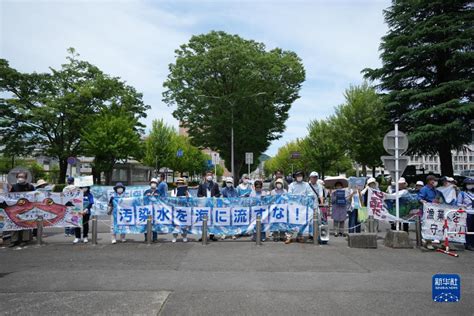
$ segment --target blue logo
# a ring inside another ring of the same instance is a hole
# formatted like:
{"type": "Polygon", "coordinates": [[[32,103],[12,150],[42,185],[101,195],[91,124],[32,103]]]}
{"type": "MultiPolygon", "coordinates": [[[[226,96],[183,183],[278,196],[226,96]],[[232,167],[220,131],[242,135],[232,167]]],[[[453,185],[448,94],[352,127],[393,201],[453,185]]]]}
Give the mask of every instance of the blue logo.
{"type": "Polygon", "coordinates": [[[433,301],[438,302],[456,302],[460,301],[461,297],[461,281],[459,275],[455,274],[435,274],[432,278],[432,297],[433,301]]]}

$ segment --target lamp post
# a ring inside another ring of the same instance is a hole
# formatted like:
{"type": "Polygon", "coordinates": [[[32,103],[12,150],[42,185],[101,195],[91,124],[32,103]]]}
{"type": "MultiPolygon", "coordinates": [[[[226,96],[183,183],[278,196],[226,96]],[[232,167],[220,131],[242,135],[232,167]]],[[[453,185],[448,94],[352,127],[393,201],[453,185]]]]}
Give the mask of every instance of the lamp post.
{"type": "MultiPolygon", "coordinates": [[[[228,99],[228,96],[214,96],[202,95],[198,95],[198,97],[202,97],[216,99],[222,99],[229,103],[231,111],[231,171],[232,177],[235,182],[234,163],[234,107],[237,99],[232,100],[234,101],[228,99]]],[[[239,97],[239,99],[250,98],[266,94],[266,92],[260,92],[247,96],[239,97]]]]}

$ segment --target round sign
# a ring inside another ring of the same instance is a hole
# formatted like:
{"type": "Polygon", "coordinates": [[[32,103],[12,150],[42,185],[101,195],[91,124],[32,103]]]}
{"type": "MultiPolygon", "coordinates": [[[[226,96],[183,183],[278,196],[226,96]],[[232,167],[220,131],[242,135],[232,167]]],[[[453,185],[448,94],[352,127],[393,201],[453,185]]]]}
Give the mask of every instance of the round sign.
{"type": "MultiPolygon", "coordinates": [[[[391,155],[395,155],[395,132],[396,131],[392,130],[385,135],[383,141],[383,146],[386,151],[391,155]]],[[[408,138],[404,132],[398,131],[398,149],[399,155],[401,155],[408,150],[408,144],[409,146],[408,138]]]]}
{"type": "Polygon", "coordinates": [[[7,178],[7,180],[10,185],[16,184],[17,182],[17,181],[16,177],[19,172],[26,172],[27,174],[27,179],[26,179],[28,183],[31,183],[32,179],[32,175],[30,171],[25,167],[16,167],[9,171],[7,178]]]}
{"type": "Polygon", "coordinates": [[[76,164],[77,159],[74,157],[68,157],[67,162],[68,164],[72,165],[76,164]]]}

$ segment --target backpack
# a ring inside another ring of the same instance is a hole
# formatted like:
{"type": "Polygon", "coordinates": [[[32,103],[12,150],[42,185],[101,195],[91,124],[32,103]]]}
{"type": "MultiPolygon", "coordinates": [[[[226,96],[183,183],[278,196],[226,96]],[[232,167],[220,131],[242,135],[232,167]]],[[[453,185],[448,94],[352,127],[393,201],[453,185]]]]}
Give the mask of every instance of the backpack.
{"type": "Polygon", "coordinates": [[[335,193],[335,199],[334,204],[340,206],[345,206],[347,203],[346,197],[346,193],[345,190],[336,190],[335,193]]]}

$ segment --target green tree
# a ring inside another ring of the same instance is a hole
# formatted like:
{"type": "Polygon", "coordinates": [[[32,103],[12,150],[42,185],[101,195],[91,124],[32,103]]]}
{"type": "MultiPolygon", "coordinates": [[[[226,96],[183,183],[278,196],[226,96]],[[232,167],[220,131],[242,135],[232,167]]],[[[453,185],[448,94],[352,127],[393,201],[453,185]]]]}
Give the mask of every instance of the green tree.
{"type": "Polygon", "coordinates": [[[351,86],[345,93],[345,103],[337,107],[335,115],[330,118],[335,127],[335,141],[339,143],[342,149],[348,154],[349,158],[363,166],[363,174],[366,175],[366,166],[371,167],[374,174],[376,167],[382,164],[380,158],[385,152],[383,148],[383,138],[386,132],[392,128],[387,121],[383,102],[381,98],[376,92],[374,88],[370,87],[366,82],[359,86],[351,86]]]}
{"type": "Polygon", "coordinates": [[[363,71],[366,77],[380,82],[379,87],[386,95],[388,113],[392,122],[399,120],[400,129],[408,133],[411,153],[430,154],[438,153],[441,165],[441,174],[446,175],[453,175],[451,150],[458,148],[470,141],[470,121],[474,115],[473,93],[474,83],[474,56],[473,52],[474,32],[474,14],[472,1],[419,0],[421,1],[392,1],[392,5],[384,12],[385,20],[389,27],[388,33],[384,36],[380,47],[381,53],[382,67],[375,69],[367,69],[363,71]]]}
{"type": "Polygon", "coordinates": [[[265,173],[268,175],[273,174],[275,171],[280,170],[284,172],[284,174],[288,174],[298,170],[302,170],[307,171],[305,167],[305,161],[303,157],[296,159],[292,159],[292,153],[297,152],[302,153],[303,140],[298,139],[287,143],[285,145],[279,148],[277,154],[269,160],[265,161],[264,165],[265,173]]]}
{"type": "Polygon", "coordinates": [[[188,43],[181,46],[176,52],[176,62],[169,67],[170,72],[165,83],[164,101],[170,106],[178,105],[173,114],[186,127],[194,145],[218,151],[225,160],[227,169],[231,169],[231,136],[233,128],[234,136],[235,177],[239,175],[245,160],[245,152],[253,152],[256,158],[267,149],[272,140],[281,138],[292,102],[299,98],[298,93],[305,78],[305,72],[300,59],[295,53],[277,48],[267,52],[264,44],[221,32],[213,32],[192,37],[188,43]]]}
{"type": "MultiPolygon", "coordinates": [[[[143,104],[142,95],[119,79],[105,74],[97,67],[87,62],[78,59],[78,55],[73,48],[68,50],[70,54],[67,58],[68,63],[62,65],[59,71],[50,67],[51,73],[21,73],[10,67],[6,60],[0,58],[0,92],[9,94],[2,106],[2,116],[0,127],[0,142],[4,144],[11,139],[16,139],[35,144],[35,149],[42,151],[44,154],[58,159],[60,168],[59,179],[60,184],[64,182],[67,168],[67,157],[76,156],[83,152],[80,132],[85,124],[104,109],[114,111],[122,110],[129,113],[138,119],[146,116],[146,110],[150,107],[143,104]],[[12,128],[4,127],[12,122],[17,122],[21,128],[12,128]]],[[[140,123],[139,128],[144,128],[140,123]]]]}
{"type": "Polygon", "coordinates": [[[130,158],[141,159],[142,153],[141,134],[135,129],[139,121],[126,113],[114,112],[116,113],[104,113],[96,117],[83,129],[82,140],[84,143],[84,149],[86,154],[94,157],[93,167],[96,178],[102,172],[104,172],[106,185],[110,185],[112,180],[112,174],[115,164],[120,160],[126,160],[130,158]]]}
{"type": "Polygon", "coordinates": [[[173,157],[170,161],[170,167],[181,174],[185,172],[202,174],[207,168],[208,155],[204,154],[200,149],[194,146],[190,143],[190,139],[186,136],[174,134],[172,142],[172,149],[173,157]],[[181,157],[177,157],[178,150],[181,150],[183,154],[181,157]]]}
{"type": "Polygon", "coordinates": [[[308,126],[308,134],[302,143],[302,155],[304,162],[306,168],[320,172],[320,177],[322,178],[330,172],[339,171],[341,172],[347,170],[347,158],[337,139],[339,136],[336,127],[331,121],[323,120],[312,120],[308,126]],[[340,162],[345,161],[346,165],[340,162]]]}
{"type": "Polygon", "coordinates": [[[175,146],[173,144],[175,134],[176,136],[176,131],[173,127],[168,125],[161,119],[159,120],[153,120],[151,130],[145,141],[145,155],[143,161],[146,165],[153,167],[157,170],[163,167],[170,167],[171,160],[176,157],[176,153],[173,151],[175,146]]]}

